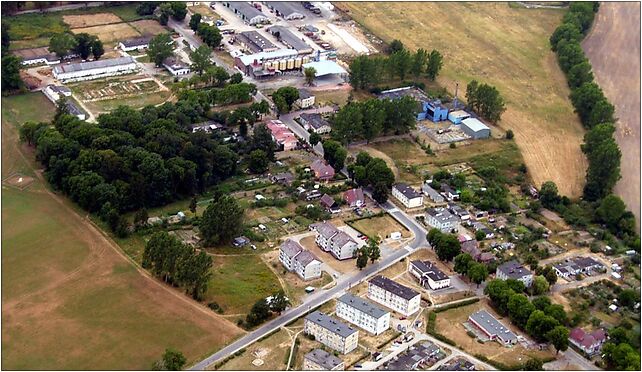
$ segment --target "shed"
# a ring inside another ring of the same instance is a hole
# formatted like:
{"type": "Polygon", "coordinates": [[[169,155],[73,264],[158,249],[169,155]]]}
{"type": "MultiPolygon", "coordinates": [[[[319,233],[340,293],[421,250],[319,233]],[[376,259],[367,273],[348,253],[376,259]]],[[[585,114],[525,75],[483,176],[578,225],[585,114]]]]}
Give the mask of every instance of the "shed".
{"type": "Polygon", "coordinates": [[[462,131],[470,136],[474,139],[481,139],[490,137],[490,128],[483,123],[479,120],[475,118],[469,118],[462,120],[462,124],[461,127],[462,131]]]}

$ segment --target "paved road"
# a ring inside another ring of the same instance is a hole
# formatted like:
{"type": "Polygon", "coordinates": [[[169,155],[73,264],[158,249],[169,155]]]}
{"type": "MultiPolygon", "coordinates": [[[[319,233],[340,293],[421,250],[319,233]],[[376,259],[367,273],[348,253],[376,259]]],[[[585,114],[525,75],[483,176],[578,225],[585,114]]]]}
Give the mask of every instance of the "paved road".
{"type": "Polygon", "coordinates": [[[15,15],[25,14],[38,13],[52,12],[68,10],[88,8],[89,7],[96,7],[104,5],[104,2],[82,2],[84,3],[66,5],[51,7],[42,10],[38,9],[27,10],[16,12],[15,15]]]}
{"type": "Polygon", "coordinates": [[[573,369],[588,370],[596,371],[594,370],[602,370],[596,366],[588,360],[574,350],[569,347],[567,350],[559,353],[556,360],[544,364],[543,367],[546,370],[569,370],[573,369]]]}

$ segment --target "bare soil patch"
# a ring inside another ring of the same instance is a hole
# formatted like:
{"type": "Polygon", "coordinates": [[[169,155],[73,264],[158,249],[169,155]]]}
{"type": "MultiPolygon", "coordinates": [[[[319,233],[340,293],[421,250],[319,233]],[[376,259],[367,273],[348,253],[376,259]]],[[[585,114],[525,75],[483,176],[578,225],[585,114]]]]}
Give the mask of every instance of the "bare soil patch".
{"type": "Polygon", "coordinates": [[[122,19],[112,13],[94,13],[96,14],[74,15],[63,15],[63,21],[71,27],[69,28],[78,28],[95,26],[109,24],[118,23],[122,22],[122,19]]]}
{"type": "Polygon", "coordinates": [[[167,32],[167,29],[155,20],[141,20],[137,21],[128,23],[137,30],[140,34],[145,35],[156,35],[162,33],[167,32]]]}
{"type": "Polygon", "coordinates": [[[121,40],[141,36],[139,32],[127,23],[118,23],[114,24],[77,28],[71,29],[75,33],[86,33],[97,36],[104,44],[112,44],[121,41],[121,40]]]}
{"type": "Polygon", "coordinates": [[[592,65],[595,78],[616,110],[617,124],[615,137],[622,152],[621,171],[622,177],[615,188],[616,193],[623,198],[627,206],[637,217],[637,231],[640,232],[640,87],[640,3],[630,2],[602,3],[590,33],[584,41],[582,45],[592,65]]]}
{"type": "Polygon", "coordinates": [[[20,174],[14,174],[5,179],[3,183],[16,188],[23,190],[30,186],[33,182],[35,178],[27,176],[20,174]]]}

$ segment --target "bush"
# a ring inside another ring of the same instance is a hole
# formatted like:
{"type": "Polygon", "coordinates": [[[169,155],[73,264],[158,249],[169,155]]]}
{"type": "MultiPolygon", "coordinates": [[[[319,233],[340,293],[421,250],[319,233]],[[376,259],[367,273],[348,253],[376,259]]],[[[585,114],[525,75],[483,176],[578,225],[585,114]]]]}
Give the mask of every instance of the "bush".
{"type": "Polygon", "coordinates": [[[451,144],[450,142],[449,148],[454,149],[456,148],[456,145],[453,141],[451,144]]]}
{"type": "Polygon", "coordinates": [[[479,301],[479,298],[471,298],[471,299],[448,305],[434,309],[433,312],[436,313],[442,312],[451,309],[466,306],[475,303],[479,301]]]}

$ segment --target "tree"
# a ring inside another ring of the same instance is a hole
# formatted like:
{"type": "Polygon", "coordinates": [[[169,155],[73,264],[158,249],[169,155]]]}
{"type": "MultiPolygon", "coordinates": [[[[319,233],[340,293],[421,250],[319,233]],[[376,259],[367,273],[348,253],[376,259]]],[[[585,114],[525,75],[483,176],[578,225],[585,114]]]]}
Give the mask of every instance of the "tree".
{"type": "Polygon", "coordinates": [[[538,296],[531,301],[537,310],[541,310],[544,311],[547,307],[551,305],[551,299],[545,296],[538,296]]]}
{"type": "Polygon", "coordinates": [[[373,185],[373,196],[374,200],[378,202],[380,204],[387,202],[389,189],[387,186],[384,182],[378,182],[373,185]]]}
{"type": "Polygon", "coordinates": [[[546,340],[546,334],[560,324],[555,319],[551,317],[546,315],[543,311],[539,310],[534,310],[531,314],[525,326],[525,330],[533,337],[538,341],[542,342],[546,340]]]}
{"type": "Polygon", "coordinates": [[[97,38],[94,38],[91,45],[92,54],[95,60],[98,60],[104,53],[104,47],[102,41],[97,38]]]}
{"type": "Polygon", "coordinates": [[[251,327],[255,326],[263,322],[269,318],[270,314],[270,307],[265,299],[260,299],[255,303],[250,311],[246,317],[246,323],[251,327]]]}
{"type": "Polygon", "coordinates": [[[195,196],[191,198],[189,208],[190,211],[195,214],[197,209],[197,199],[195,196]]]}
{"type": "Polygon", "coordinates": [[[283,291],[284,290],[280,290],[279,292],[272,296],[270,303],[269,303],[271,312],[272,311],[277,312],[280,314],[286,309],[289,304],[290,306],[290,302],[283,291]]]}
{"type": "Polygon", "coordinates": [[[323,142],[324,158],[328,163],[331,166],[338,172],[339,172],[343,169],[346,157],[347,157],[347,151],[339,142],[332,140],[328,140],[323,142]]]}
{"type": "Polygon", "coordinates": [[[525,370],[534,371],[542,371],[543,369],[543,362],[541,359],[537,358],[531,358],[524,364],[524,368],[525,370]]]}
{"type": "Polygon", "coordinates": [[[194,13],[191,17],[189,22],[189,26],[195,33],[198,29],[198,27],[201,22],[202,18],[202,15],[199,13],[194,13]]]}
{"type": "Polygon", "coordinates": [[[571,23],[563,23],[559,26],[558,26],[549,39],[552,51],[556,51],[558,44],[561,40],[579,42],[582,38],[580,30],[577,26],[571,23]]]}
{"type": "Polygon", "coordinates": [[[312,86],[317,72],[315,68],[313,67],[308,67],[304,69],[304,74],[306,82],[309,86],[312,86]]]}
{"type": "Polygon", "coordinates": [[[586,60],[582,62],[571,67],[567,75],[568,84],[571,89],[579,87],[586,83],[591,83],[595,79],[591,70],[591,64],[586,60]]]}
{"type": "Polygon", "coordinates": [[[310,145],[314,147],[315,146],[321,141],[321,137],[318,133],[314,132],[312,133],[311,133],[309,137],[309,141],[310,145]]]}
{"type": "Polygon", "coordinates": [[[578,114],[583,125],[590,129],[594,126],[606,122],[614,122],[613,118],[608,116],[609,112],[612,115],[609,109],[611,107],[605,106],[608,102],[601,88],[594,82],[588,82],[571,91],[570,98],[572,103],[575,108],[575,112],[578,114]],[[591,116],[595,107],[597,106],[599,102],[603,102],[603,106],[598,108],[601,110],[606,112],[599,115],[596,113],[593,119],[591,116]]]}
{"type": "Polygon", "coordinates": [[[206,245],[215,245],[221,242],[226,242],[239,234],[242,230],[243,214],[243,210],[238,204],[235,198],[229,195],[224,195],[208,206],[203,215],[199,227],[206,245]]]}
{"type": "Polygon", "coordinates": [[[165,59],[173,55],[173,48],[172,46],[173,42],[169,33],[163,33],[153,37],[150,41],[148,46],[147,55],[149,56],[150,60],[154,62],[157,67],[160,67],[165,59]]]}
{"type": "Polygon", "coordinates": [[[80,54],[81,59],[86,60],[89,56],[91,54],[93,41],[97,38],[87,33],[81,33],[75,35],[76,45],[74,50],[79,56],[80,54]]]}
{"type": "Polygon", "coordinates": [[[140,2],[136,10],[136,13],[141,16],[152,15],[154,11],[159,4],[161,2],[140,2]]]}
{"type": "Polygon", "coordinates": [[[404,45],[400,40],[396,39],[390,43],[388,50],[390,54],[393,54],[397,52],[401,51],[405,49],[404,45]]]}
{"type": "Polygon", "coordinates": [[[11,54],[7,54],[2,56],[1,67],[1,90],[4,92],[9,91],[13,91],[18,90],[23,88],[24,84],[20,76],[20,71],[22,67],[20,58],[11,54]]]}
{"type": "Polygon", "coordinates": [[[68,53],[76,48],[77,42],[74,36],[70,33],[65,32],[53,35],[50,40],[49,46],[49,50],[54,53],[60,58],[65,57],[68,53]]]}
{"type": "Polygon", "coordinates": [[[451,234],[442,234],[437,240],[435,246],[435,251],[440,260],[445,261],[451,261],[455,257],[461,252],[461,248],[460,243],[456,236],[451,234]]]}
{"type": "Polygon", "coordinates": [[[487,267],[483,264],[474,262],[468,267],[467,275],[472,282],[477,284],[477,288],[483,281],[485,281],[488,276],[488,271],[487,267]]]}
{"type": "Polygon", "coordinates": [[[549,208],[554,208],[559,202],[560,198],[558,193],[558,189],[555,183],[551,181],[548,181],[543,183],[540,189],[539,195],[539,199],[544,207],[549,208]]]}
{"type": "Polygon", "coordinates": [[[505,138],[508,140],[512,140],[514,137],[514,132],[510,129],[508,130],[507,130],[505,134],[505,138]]]}
{"type": "Polygon", "coordinates": [[[173,18],[178,21],[182,21],[185,19],[187,12],[187,6],[185,2],[171,2],[172,12],[173,10],[172,18],[173,18]]]}
{"type": "Polygon", "coordinates": [[[511,320],[514,323],[518,326],[523,328],[531,314],[535,309],[526,296],[522,294],[515,294],[510,297],[507,305],[508,313],[511,320]]]}
{"type": "Polygon", "coordinates": [[[271,95],[277,108],[279,112],[286,113],[290,111],[294,102],[299,98],[299,93],[296,88],[287,86],[288,87],[281,87],[271,95]]]}
{"type": "Polygon", "coordinates": [[[623,289],[618,296],[618,305],[628,307],[632,309],[636,303],[640,301],[640,297],[639,292],[632,289],[623,289]]]}
{"type": "Polygon", "coordinates": [[[547,340],[552,343],[556,350],[556,353],[567,350],[568,346],[569,331],[566,327],[562,326],[557,326],[548,332],[545,336],[547,340]]]}
{"type": "Polygon", "coordinates": [[[151,370],[160,370],[177,371],[181,370],[187,361],[185,356],[179,351],[169,348],[164,351],[164,353],[161,360],[154,363],[151,370]]]}
{"type": "Polygon", "coordinates": [[[485,239],[486,237],[486,233],[483,231],[479,230],[475,232],[475,238],[477,241],[481,241],[485,239]]]}
{"type": "Polygon", "coordinates": [[[404,50],[397,51],[391,54],[387,61],[387,67],[390,77],[398,76],[397,77],[402,80],[405,79],[406,74],[409,72],[412,63],[412,59],[409,51],[402,49],[404,50]]]}
{"type": "Polygon", "coordinates": [[[471,262],[474,262],[472,257],[470,254],[466,253],[461,253],[455,257],[454,260],[454,266],[453,270],[458,273],[463,275],[467,273],[469,266],[471,262]]]}
{"type": "Polygon", "coordinates": [[[411,72],[416,78],[420,75],[425,71],[427,63],[429,58],[428,53],[425,49],[419,48],[416,52],[412,58],[411,72]]]}
{"type": "Polygon", "coordinates": [[[443,58],[441,54],[436,50],[432,50],[428,58],[427,66],[426,71],[429,79],[434,81],[439,73],[442,67],[443,63],[443,58]]]}
{"type": "Polygon", "coordinates": [[[596,210],[596,214],[602,222],[604,222],[609,228],[613,229],[617,228],[619,222],[623,215],[626,210],[626,207],[623,201],[617,195],[611,194],[602,199],[600,206],[596,210]]]}
{"type": "Polygon", "coordinates": [[[533,295],[541,295],[545,293],[549,290],[549,284],[545,277],[540,275],[534,278],[531,288],[533,295]]]}
{"type": "Polygon", "coordinates": [[[230,76],[230,83],[233,84],[237,84],[242,82],[243,78],[243,77],[241,73],[235,73],[230,76]]]}
{"type": "Polygon", "coordinates": [[[274,160],[274,153],[276,149],[276,145],[273,139],[270,131],[264,123],[255,125],[251,141],[251,149],[259,149],[263,150],[271,161],[274,160]]]}
{"type": "Polygon", "coordinates": [[[159,22],[161,25],[166,26],[170,17],[173,15],[173,9],[171,3],[164,3],[160,4],[160,13],[159,22]]]}
{"type": "Polygon", "coordinates": [[[192,69],[202,75],[205,70],[212,65],[211,61],[210,56],[212,52],[210,48],[205,45],[200,45],[195,51],[190,54],[190,58],[192,62],[192,69]]]}
{"type": "Polygon", "coordinates": [[[506,284],[508,288],[512,289],[515,293],[522,293],[526,290],[526,286],[525,285],[522,281],[515,279],[506,279],[506,284]]]}
{"type": "Polygon", "coordinates": [[[202,22],[198,26],[197,33],[201,38],[209,47],[214,48],[219,47],[222,40],[222,36],[218,28],[202,22]]]}
{"type": "Polygon", "coordinates": [[[250,152],[249,157],[249,162],[248,167],[251,172],[256,174],[260,174],[265,172],[268,170],[269,162],[267,155],[262,149],[257,149],[250,152]]]}
{"type": "Polygon", "coordinates": [[[380,248],[378,242],[374,239],[370,239],[368,245],[368,255],[371,261],[371,263],[373,263],[380,258],[380,248]]]}
{"type": "Polygon", "coordinates": [[[554,285],[557,281],[558,277],[557,274],[553,268],[549,266],[546,266],[550,269],[545,273],[545,277],[549,285],[554,285]]]}
{"type": "Polygon", "coordinates": [[[147,221],[149,217],[148,213],[146,208],[141,208],[143,209],[138,210],[135,215],[134,218],[134,225],[137,227],[142,227],[147,225],[147,221]]]}
{"type": "Polygon", "coordinates": [[[357,250],[357,255],[356,266],[361,270],[367,266],[368,258],[368,254],[366,249],[365,248],[361,248],[357,250]]]}
{"type": "Polygon", "coordinates": [[[477,95],[477,91],[479,84],[476,80],[472,80],[467,84],[466,93],[465,95],[468,106],[469,107],[473,109],[477,109],[478,105],[477,95]]]}

